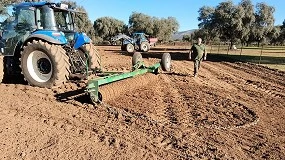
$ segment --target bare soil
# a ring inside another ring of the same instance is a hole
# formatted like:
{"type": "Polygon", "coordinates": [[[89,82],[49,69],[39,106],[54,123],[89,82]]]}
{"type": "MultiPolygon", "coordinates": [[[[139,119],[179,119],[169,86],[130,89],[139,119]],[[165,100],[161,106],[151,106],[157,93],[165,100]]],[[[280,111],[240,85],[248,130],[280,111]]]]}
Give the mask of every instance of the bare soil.
{"type": "MultiPolygon", "coordinates": [[[[56,89],[48,89],[19,84],[0,84],[1,95],[0,100],[0,159],[285,159],[285,76],[283,72],[251,64],[241,63],[218,62],[209,60],[203,61],[198,78],[193,78],[193,62],[187,60],[187,49],[165,49],[155,48],[148,53],[142,54],[147,65],[159,62],[163,52],[171,52],[172,60],[172,70],[168,73],[161,71],[159,75],[147,74],[108,85],[102,87],[104,104],[93,106],[85,96],[68,98],[61,96],[68,92],[84,90],[84,82],[73,82],[56,89]]],[[[131,55],[121,52],[119,46],[99,46],[104,69],[115,71],[127,71],[131,69],[131,55]]]]}

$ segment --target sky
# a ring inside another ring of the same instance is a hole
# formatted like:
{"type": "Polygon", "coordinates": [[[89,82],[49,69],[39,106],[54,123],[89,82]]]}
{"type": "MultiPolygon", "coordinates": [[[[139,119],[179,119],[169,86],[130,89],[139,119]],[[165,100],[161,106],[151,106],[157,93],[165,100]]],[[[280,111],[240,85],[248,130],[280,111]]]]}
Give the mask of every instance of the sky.
{"type": "MultiPolygon", "coordinates": [[[[88,13],[89,19],[93,22],[97,19],[101,17],[112,17],[122,21],[126,24],[128,24],[129,16],[134,12],[142,13],[152,17],[163,18],[171,17],[175,17],[179,23],[179,27],[178,31],[184,31],[193,29],[197,29],[199,22],[197,18],[199,16],[198,11],[201,7],[205,6],[216,7],[220,2],[224,2],[226,0],[75,0],[78,5],[84,7],[88,13]]],[[[281,25],[285,18],[285,0],[252,0],[252,4],[256,6],[256,3],[264,2],[268,5],[273,6],[275,9],[274,15],[275,19],[275,25],[281,25]]],[[[233,0],[234,4],[238,4],[241,0],[233,0]]],[[[56,3],[60,1],[55,0],[56,3]]]]}

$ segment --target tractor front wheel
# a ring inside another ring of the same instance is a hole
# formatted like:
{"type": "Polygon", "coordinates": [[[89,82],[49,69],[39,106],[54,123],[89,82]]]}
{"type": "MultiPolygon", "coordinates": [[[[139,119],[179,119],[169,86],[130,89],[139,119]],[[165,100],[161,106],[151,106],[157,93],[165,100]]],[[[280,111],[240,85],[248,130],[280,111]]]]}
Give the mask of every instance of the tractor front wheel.
{"type": "Polygon", "coordinates": [[[30,85],[34,86],[51,88],[55,86],[58,86],[66,82],[69,77],[70,73],[70,66],[69,59],[64,49],[60,45],[56,45],[50,44],[46,42],[34,40],[32,42],[28,42],[26,46],[25,45],[21,54],[21,66],[22,72],[26,80],[30,85]]]}

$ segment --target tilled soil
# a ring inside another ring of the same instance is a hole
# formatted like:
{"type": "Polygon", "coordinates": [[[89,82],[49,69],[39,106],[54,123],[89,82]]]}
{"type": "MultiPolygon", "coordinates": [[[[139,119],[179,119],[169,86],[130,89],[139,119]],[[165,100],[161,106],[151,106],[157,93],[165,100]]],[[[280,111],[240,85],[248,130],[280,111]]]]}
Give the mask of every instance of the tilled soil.
{"type": "MultiPolygon", "coordinates": [[[[0,99],[0,159],[217,159],[285,159],[285,73],[252,64],[203,61],[198,78],[193,78],[193,62],[184,59],[187,55],[187,51],[179,50],[171,50],[172,60],[172,72],[164,72],[160,70],[160,75],[148,74],[110,84],[102,87],[103,97],[104,102],[99,105],[92,105],[85,96],[66,98],[59,96],[71,91],[84,90],[84,82],[73,82],[56,89],[41,88],[18,84],[0,84],[0,91],[2,95],[0,99]]],[[[119,47],[109,46],[99,46],[104,68],[113,71],[126,71],[131,70],[131,55],[120,52],[119,47]]],[[[163,51],[156,50],[143,55],[146,64],[150,65],[159,61],[158,57],[162,56],[163,51]]]]}

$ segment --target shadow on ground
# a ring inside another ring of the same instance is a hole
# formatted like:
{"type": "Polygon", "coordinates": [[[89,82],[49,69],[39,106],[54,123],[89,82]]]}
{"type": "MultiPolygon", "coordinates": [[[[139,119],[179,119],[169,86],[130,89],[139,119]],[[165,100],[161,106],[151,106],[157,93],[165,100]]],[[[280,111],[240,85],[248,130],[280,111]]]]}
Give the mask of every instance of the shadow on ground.
{"type": "MultiPolygon", "coordinates": [[[[261,56],[247,55],[237,55],[213,53],[209,53],[207,57],[207,61],[216,62],[232,62],[230,63],[239,62],[246,62],[258,64],[268,64],[281,65],[285,65],[285,54],[284,57],[269,56],[265,56],[259,57],[261,56]]],[[[171,59],[174,60],[188,60],[189,53],[188,55],[188,53],[189,49],[179,49],[165,48],[161,48],[155,47],[157,48],[153,48],[148,52],[141,52],[143,58],[154,58],[161,59],[163,54],[163,53],[167,53],[167,52],[171,54],[171,59]]],[[[116,50],[107,50],[110,51],[127,56],[131,56],[134,54],[132,53],[128,53],[124,51],[116,50]]]]}
{"type": "Polygon", "coordinates": [[[66,102],[72,100],[79,101],[77,102],[84,103],[93,104],[92,100],[90,98],[89,93],[88,95],[85,91],[85,88],[82,88],[80,89],[68,91],[66,91],[62,93],[55,94],[56,100],[62,102],[66,102]]]}
{"type": "MultiPolygon", "coordinates": [[[[207,61],[218,62],[224,62],[222,61],[231,62],[247,62],[259,64],[274,64],[285,65],[285,56],[283,57],[264,56],[260,57],[261,56],[243,55],[230,55],[213,53],[209,53],[207,56],[207,61]]],[[[169,52],[171,55],[171,59],[174,60],[188,60],[188,58],[189,54],[184,52],[169,52]]],[[[161,59],[162,55],[168,51],[163,51],[161,52],[143,52],[141,53],[144,59],[145,58],[156,58],[161,59]]],[[[123,55],[130,56],[134,55],[133,54],[129,53],[123,53],[123,55]]]]}
{"type": "Polygon", "coordinates": [[[265,56],[259,57],[261,56],[243,55],[230,55],[222,54],[213,53],[209,54],[208,57],[207,57],[209,61],[219,62],[223,61],[232,62],[248,62],[260,64],[274,64],[285,65],[285,56],[283,57],[279,57],[265,56]]]}

